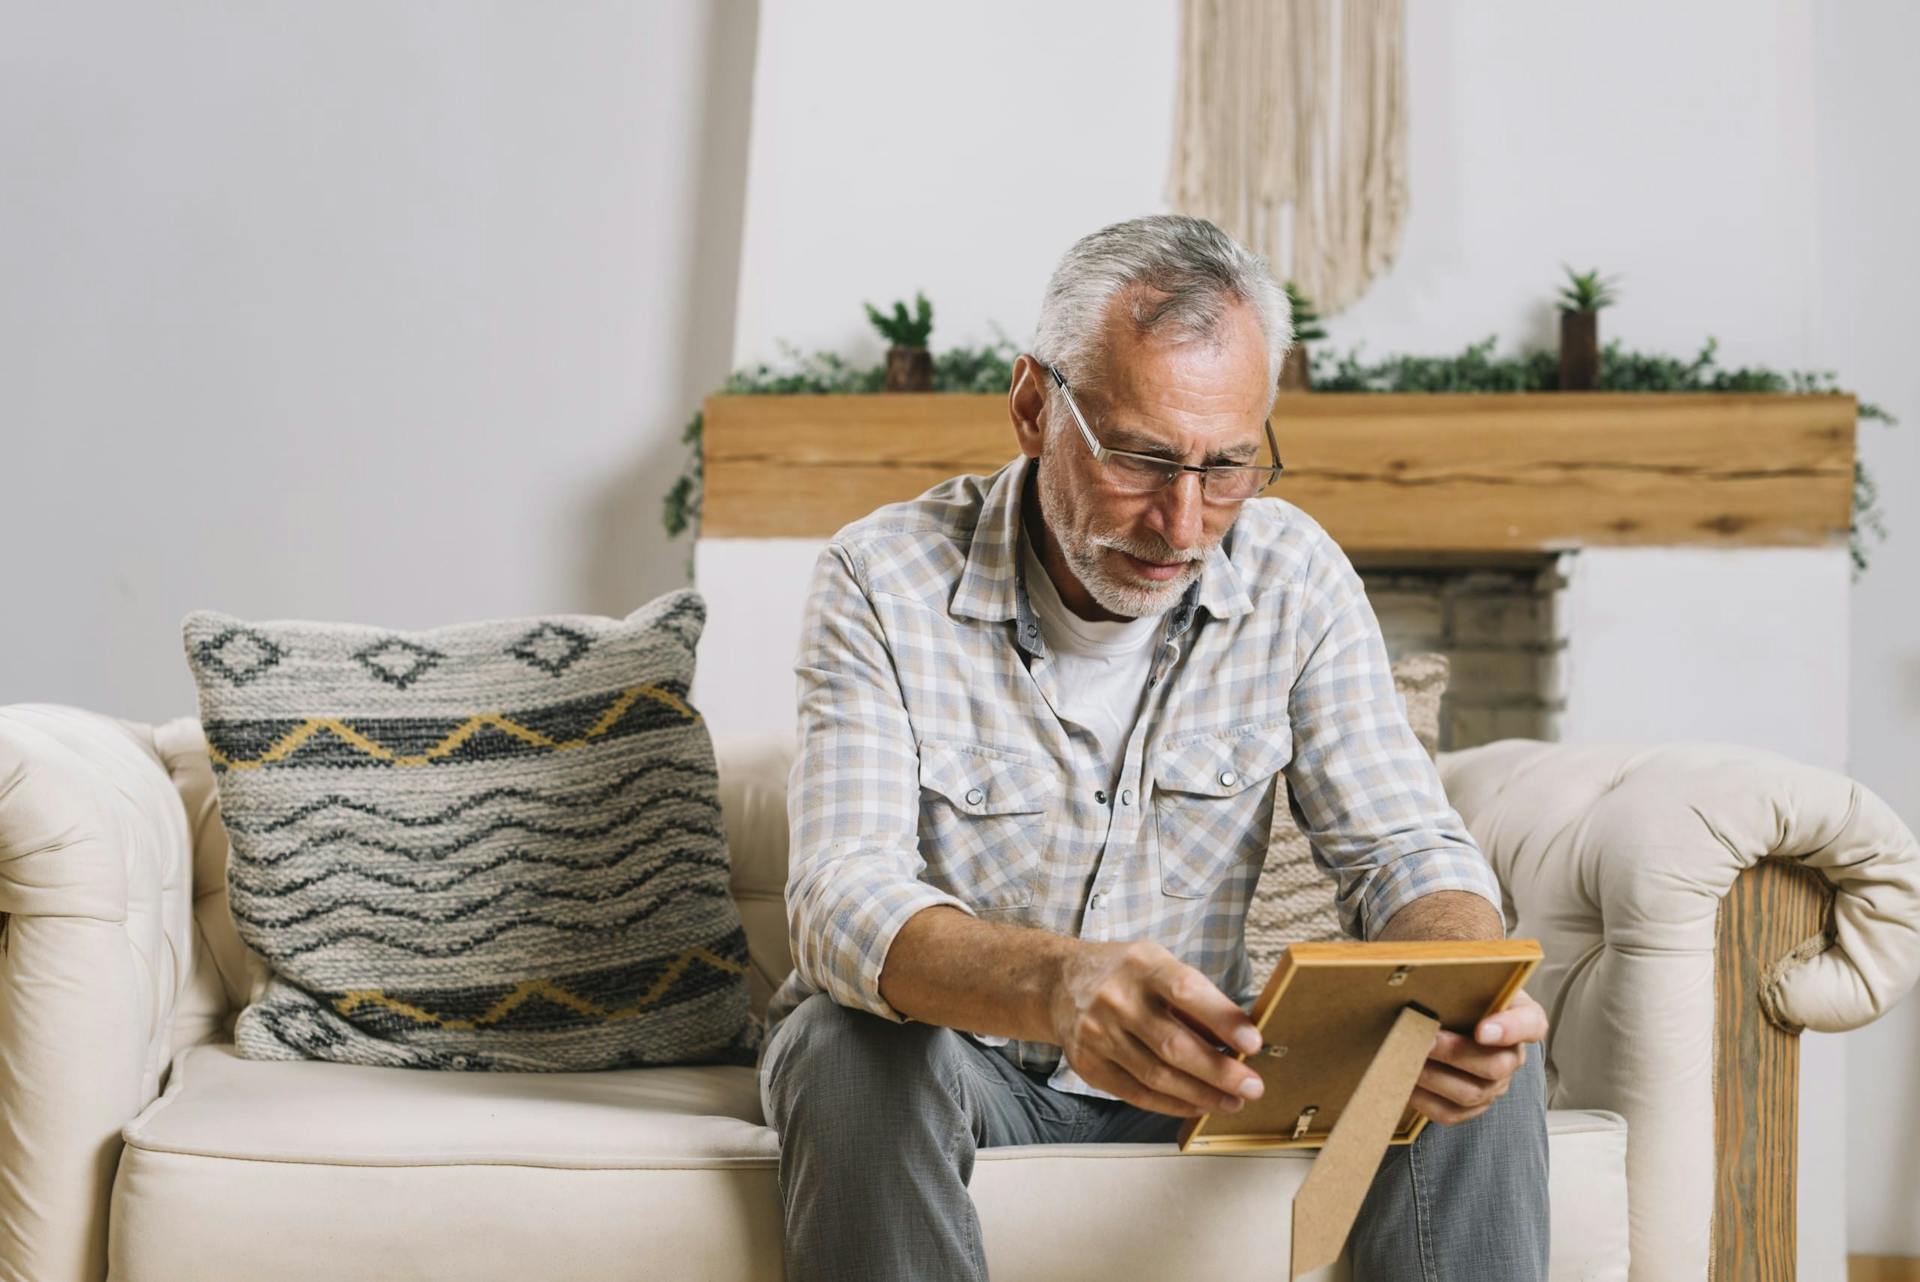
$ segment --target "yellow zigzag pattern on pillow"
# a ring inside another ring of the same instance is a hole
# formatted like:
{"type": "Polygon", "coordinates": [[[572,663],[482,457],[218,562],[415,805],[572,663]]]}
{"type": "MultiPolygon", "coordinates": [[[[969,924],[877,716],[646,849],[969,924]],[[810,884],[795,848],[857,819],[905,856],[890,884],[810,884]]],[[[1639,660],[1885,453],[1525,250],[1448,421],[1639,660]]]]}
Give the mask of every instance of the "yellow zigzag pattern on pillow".
{"type": "Polygon", "coordinates": [[[286,759],[321,731],[328,731],[355,750],[397,766],[420,766],[450,754],[484,728],[492,727],[536,747],[561,751],[581,747],[607,732],[637,699],[644,697],[668,706],[696,724],[701,716],[672,692],[650,685],[623,691],[595,723],[580,738],[558,741],[520,724],[502,713],[475,714],[426,752],[416,755],[399,755],[335,718],[312,718],[292,730],[258,758],[235,760],[209,745],[210,759],[229,770],[256,769],[286,759]]]}
{"type": "Polygon", "coordinates": [[[495,1023],[532,998],[542,997],[586,1017],[608,1022],[634,1017],[660,998],[691,963],[697,960],[725,973],[744,973],[746,968],[698,945],[681,953],[646,993],[629,1006],[611,1009],[579,996],[546,979],[523,981],[477,1019],[448,1019],[411,1004],[388,997],[380,990],[349,990],[332,1003],[340,1014],[347,1017],[368,1006],[380,1007],[420,1023],[455,1030],[473,1029],[495,1023]]]}

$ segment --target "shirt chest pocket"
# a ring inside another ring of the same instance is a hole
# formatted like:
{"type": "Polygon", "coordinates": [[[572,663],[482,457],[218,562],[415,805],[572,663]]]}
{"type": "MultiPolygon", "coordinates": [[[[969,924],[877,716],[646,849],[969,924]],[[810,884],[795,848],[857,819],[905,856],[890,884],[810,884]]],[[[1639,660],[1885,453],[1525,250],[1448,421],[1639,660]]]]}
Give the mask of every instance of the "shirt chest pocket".
{"type": "Polygon", "coordinates": [[[1042,865],[1048,808],[1059,793],[1058,774],[1052,762],[961,742],[928,739],[920,744],[920,853],[927,866],[925,880],[981,909],[1020,907],[1033,903],[1042,865]]]}
{"type": "Polygon", "coordinates": [[[1195,898],[1210,895],[1229,873],[1243,877],[1250,885],[1258,876],[1271,829],[1278,775],[1291,758],[1291,729],[1285,722],[1230,731],[1163,746],[1156,761],[1151,826],[1161,893],[1174,897],[1195,898]]]}

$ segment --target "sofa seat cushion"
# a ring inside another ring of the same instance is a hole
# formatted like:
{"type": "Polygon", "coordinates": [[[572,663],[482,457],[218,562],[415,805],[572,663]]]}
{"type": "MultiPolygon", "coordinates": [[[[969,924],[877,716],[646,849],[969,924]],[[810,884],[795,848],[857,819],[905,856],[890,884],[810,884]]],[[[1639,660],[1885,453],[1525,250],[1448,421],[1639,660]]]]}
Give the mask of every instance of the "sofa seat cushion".
{"type": "Polygon", "coordinates": [[[490,1163],[566,1167],[631,1167],[762,1162],[777,1159],[778,1140],[762,1121],[755,1069],[737,1066],[681,1066],[580,1073],[443,1073],[308,1061],[254,1061],[241,1058],[231,1044],[195,1046],[179,1055],[165,1094],[125,1128],[125,1140],[133,1148],[244,1161],[319,1162],[338,1165],[403,1166],[490,1163]]]}
{"type": "MultiPolygon", "coordinates": [[[[762,1124],[754,1070],[729,1066],[666,1067],[589,1073],[441,1073],[323,1063],[245,1061],[230,1046],[202,1045],[180,1054],[164,1095],[127,1126],[110,1215],[109,1261],[115,1282],[462,1278],[467,1282],[552,1277],[597,1282],[638,1277],[779,1278],[782,1240],[777,1137],[762,1124]]],[[[1250,1258],[1285,1259],[1289,1201],[1311,1164],[1299,1151],[1183,1157],[1171,1144],[1021,1146],[980,1150],[971,1185],[997,1281],[1239,1275],[1250,1258]]],[[[1625,1128],[1611,1113],[1550,1112],[1555,1278],[1626,1278],[1625,1128]]]]}

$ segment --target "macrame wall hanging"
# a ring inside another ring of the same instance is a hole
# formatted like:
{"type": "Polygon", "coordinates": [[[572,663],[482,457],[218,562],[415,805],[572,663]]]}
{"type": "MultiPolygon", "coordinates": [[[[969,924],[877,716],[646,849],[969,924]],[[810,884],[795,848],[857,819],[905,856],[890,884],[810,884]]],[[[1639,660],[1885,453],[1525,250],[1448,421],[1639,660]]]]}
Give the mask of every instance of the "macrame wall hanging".
{"type": "Polygon", "coordinates": [[[1348,306],[1391,263],[1400,243],[1407,211],[1407,107],[1404,0],[1182,0],[1180,65],[1169,201],[1175,211],[1208,218],[1268,259],[1278,277],[1292,280],[1324,315],[1348,306]]]}

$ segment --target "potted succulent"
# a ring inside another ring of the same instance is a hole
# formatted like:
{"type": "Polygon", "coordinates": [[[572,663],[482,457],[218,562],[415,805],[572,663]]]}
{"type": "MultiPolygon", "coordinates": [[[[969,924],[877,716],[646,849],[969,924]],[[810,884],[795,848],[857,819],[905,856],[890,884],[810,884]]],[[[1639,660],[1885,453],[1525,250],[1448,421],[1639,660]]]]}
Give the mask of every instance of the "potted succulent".
{"type": "Polygon", "coordinates": [[[1599,310],[1614,303],[1613,279],[1602,278],[1596,269],[1580,274],[1563,264],[1569,281],[1561,290],[1559,301],[1560,313],[1559,388],[1566,391],[1592,390],[1598,383],[1600,352],[1597,321],[1599,310]]]}
{"type": "Polygon", "coordinates": [[[916,292],[914,311],[910,316],[905,302],[895,302],[891,315],[883,314],[869,303],[865,305],[868,318],[875,328],[890,343],[885,366],[884,390],[891,392],[926,392],[932,389],[933,364],[928,344],[932,326],[932,307],[923,292],[916,292]]]}
{"type": "Polygon", "coordinates": [[[1309,342],[1324,340],[1327,336],[1311,300],[1300,292],[1294,282],[1287,281],[1284,287],[1290,306],[1293,330],[1293,341],[1285,353],[1278,386],[1284,391],[1308,391],[1311,384],[1311,357],[1305,345],[1309,342]]]}

